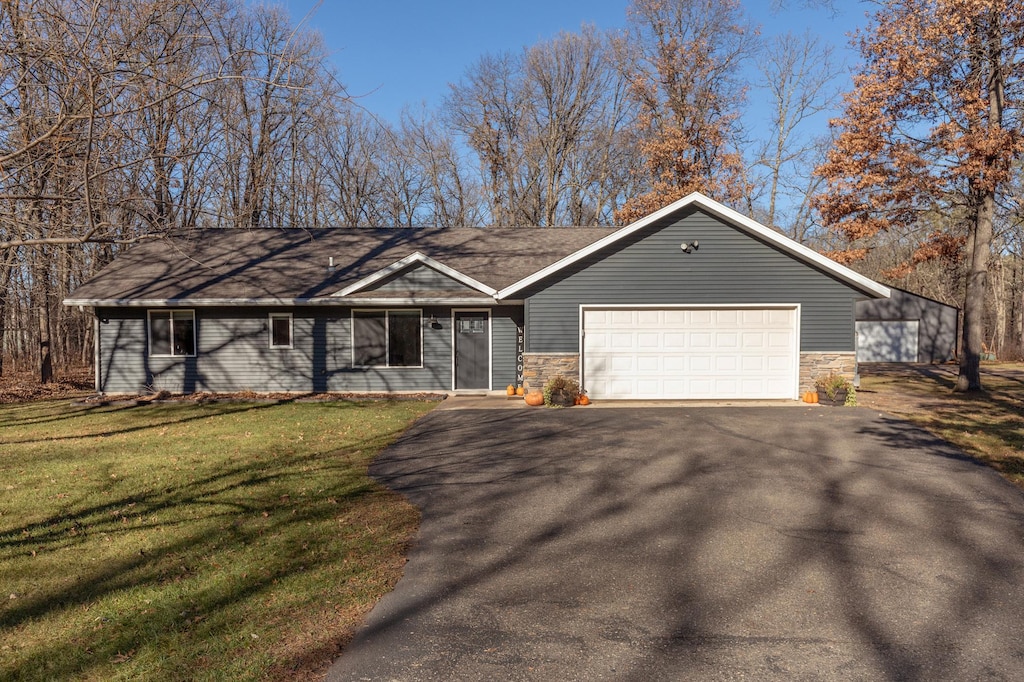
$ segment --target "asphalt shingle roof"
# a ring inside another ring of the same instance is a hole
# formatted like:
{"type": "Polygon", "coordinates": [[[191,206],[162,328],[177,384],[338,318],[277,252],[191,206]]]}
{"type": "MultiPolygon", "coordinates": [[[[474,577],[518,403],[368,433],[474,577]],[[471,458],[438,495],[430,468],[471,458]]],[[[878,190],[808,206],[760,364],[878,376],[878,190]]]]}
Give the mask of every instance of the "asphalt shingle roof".
{"type": "Polygon", "coordinates": [[[528,228],[506,229],[461,228],[381,229],[352,228],[294,229],[209,229],[142,243],[123,253],[73,293],[69,300],[86,301],[244,299],[309,299],[328,296],[404,258],[418,252],[497,290],[506,287],[614,232],[609,228],[528,228]],[[328,272],[329,257],[334,257],[335,272],[328,272]]]}

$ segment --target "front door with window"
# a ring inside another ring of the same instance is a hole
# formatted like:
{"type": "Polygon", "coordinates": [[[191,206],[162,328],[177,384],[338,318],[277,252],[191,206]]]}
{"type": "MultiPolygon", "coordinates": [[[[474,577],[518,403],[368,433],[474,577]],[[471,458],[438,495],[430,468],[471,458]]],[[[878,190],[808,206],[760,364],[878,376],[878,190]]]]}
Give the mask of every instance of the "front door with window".
{"type": "Polygon", "coordinates": [[[454,320],[455,332],[455,389],[489,389],[490,359],[490,336],[488,327],[489,317],[487,312],[456,311],[454,320]]]}

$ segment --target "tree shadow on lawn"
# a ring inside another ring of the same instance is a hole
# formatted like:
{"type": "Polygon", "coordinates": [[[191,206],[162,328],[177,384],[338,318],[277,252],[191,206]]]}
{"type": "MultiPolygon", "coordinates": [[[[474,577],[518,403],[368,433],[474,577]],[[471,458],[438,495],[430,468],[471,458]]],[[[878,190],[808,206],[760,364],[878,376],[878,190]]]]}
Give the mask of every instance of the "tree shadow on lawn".
{"type": "MultiPolygon", "coordinates": [[[[161,648],[183,636],[234,640],[240,649],[252,645],[244,622],[231,610],[261,594],[282,589],[280,583],[301,574],[349,561],[331,551],[325,528],[335,537],[348,533],[337,521],[343,515],[362,515],[361,499],[380,494],[379,486],[366,479],[363,467],[352,462],[358,449],[378,448],[395,433],[385,433],[342,450],[321,451],[295,456],[282,455],[255,465],[241,460],[175,486],[126,494],[110,501],[52,515],[28,526],[0,530],[0,554],[7,561],[37,561],[51,569],[62,553],[84,552],[83,543],[103,537],[131,545],[131,552],[96,565],[82,554],[57,590],[24,594],[0,604],[0,631],[16,629],[58,614],[66,614],[68,627],[45,644],[37,646],[2,676],[62,678],[78,677],[128,651],[159,660],[161,648]],[[329,484],[305,497],[295,495],[312,472],[329,484]],[[140,603],[139,591],[152,594],[152,602],[140,603]],[[251,568],[241,571],[231,564],[238,559],[251,568]],[[86,622],[81,611],[101,616],[86,622]]],[[[159,667],[173,677],[191,677],[196,660],[167,658],[159,667]]],[[[247,615],[265,627],[266,613],[253,613],[247,615]]],[[[309,655],[308,651],[287,652],[298,660],[309,655]]],[[[91,553],[102,556],[102,544],[91,553]]]]}
{"type": "Polygon", "coordinates": [[[865,410],[742,408],[654,408],[642,410],[436,412],[421,420],[372,465],[371,474],[421,507],[423,520],[407,578],[377,607],[328,679],[355,679],[364,674],[460,676],[495,665],[539,674],[642,680],[663,676],[698,677],[772,669],[777,676],[823,675],[917,679],[967,677],[1014,669],[1024,652],[1014,633],[1024,592],[1024,497],[956,449],[901,420],[875,417],[865,410]]]}
{"type": "MultiPolygon", "coordinates": [[[[97,430],[60,436],[43,436],[21,440],[1,439],[0,443],[12,445],[46,442],[54,442],[129,434],[149,429],[207,419],[211,417],[251,412],[271,408],[288,401],[282,400],[270,402],[240,402],[205,404],[189,402],[151,405],[144,404],[81,406],[69,406],[68,410],[41,418],[28,417],[20,421],[2,422],[1,426],[29,426],[36,427],[42,424],[66,421],[77,418],[112,416],[138,413],[139,424],[113,429],[97,430]],[[163,412],[170,417],[161,421],[154,420],[154,416],[163,412]],[[182,414],[191,407],[193,414],[182,414]]],[[[0,405],[0,415],[4,412],[4,407],[0,405]]]]}

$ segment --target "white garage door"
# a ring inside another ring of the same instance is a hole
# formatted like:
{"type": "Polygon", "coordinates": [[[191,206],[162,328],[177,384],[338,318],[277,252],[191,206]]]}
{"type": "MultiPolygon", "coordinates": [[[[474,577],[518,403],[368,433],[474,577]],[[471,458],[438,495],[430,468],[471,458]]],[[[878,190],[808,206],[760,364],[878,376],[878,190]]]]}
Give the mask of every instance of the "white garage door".
{"type": "Polygon", "coordinates": [[[919,321],[856,321],[857,343],[857,362],[918,362],[919,321]]]}
{"type": "Polygon", "coordinates": [[[615,399],[791,399],[797,396],[798,364],[797,309],[584,309],[583,314],[583,384],[592,397],[615,399]]]}

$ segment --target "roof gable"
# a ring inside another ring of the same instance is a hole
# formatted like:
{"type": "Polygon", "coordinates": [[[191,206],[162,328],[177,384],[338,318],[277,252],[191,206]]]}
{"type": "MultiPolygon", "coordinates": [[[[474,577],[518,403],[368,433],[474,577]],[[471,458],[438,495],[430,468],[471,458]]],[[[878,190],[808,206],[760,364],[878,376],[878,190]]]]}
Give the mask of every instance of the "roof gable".
{"type": "Polygon", "coordinates": [[[876,298],[885,298],[889,296],[888,288],[745,216],[699,193],[693,193],[571,254],[497,292],[497,298],[508,298],[588,257],[629,237],[658,222],[692,208],[697,208],[756,238],[774,246],[795,259],[822,270],[864,294],[876,298]]]}
{"type": "Polygon", "coordinates": [[[397,276],[414,274],[424,270],[440,274],[442,283],[445,280],[461,286],[449,288],[468,288],[492,297],[497,293],[495,289],[436,260],[418,251],[371,274],[350,284],[331,296],[342,297],[368,290],[381,291],[385,283],[397,276]]]}

